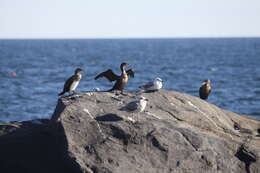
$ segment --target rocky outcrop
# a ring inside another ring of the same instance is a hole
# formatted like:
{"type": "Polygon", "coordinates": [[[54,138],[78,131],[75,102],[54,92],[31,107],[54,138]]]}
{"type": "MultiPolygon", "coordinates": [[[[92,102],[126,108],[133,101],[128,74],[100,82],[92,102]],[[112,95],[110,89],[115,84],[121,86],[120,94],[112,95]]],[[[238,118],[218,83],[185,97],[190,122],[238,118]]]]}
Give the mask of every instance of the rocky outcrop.
{"type": "Polygon", "coordinates": [[[172,91],[162,90],[154,93],[127,92],[126,96],[108,92],[87,92],[59,99],[57,106],[51,120],[39,123],[31,122],[25,122],[13,124],[0,124],[0,169],[4,172],[56,172],[119,173],[125,172],[130,173],[186,173],[190,172],[195,173],[219,172],[228,173],[260,173],[260,163],[260,121],[258,120],[223,110],[200,99],[192,96],[172,91]],[[141,113],[131,112],[121,109],[129,102],[135,100],[141,95],[149,99],[146,109],[141,113]]]}

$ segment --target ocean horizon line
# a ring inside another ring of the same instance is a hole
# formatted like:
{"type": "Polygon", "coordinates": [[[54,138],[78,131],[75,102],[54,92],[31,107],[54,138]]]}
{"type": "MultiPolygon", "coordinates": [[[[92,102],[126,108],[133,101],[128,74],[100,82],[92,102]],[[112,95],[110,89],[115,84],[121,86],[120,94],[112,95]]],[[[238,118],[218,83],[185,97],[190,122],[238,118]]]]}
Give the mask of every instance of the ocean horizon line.
{"type": "Polygon", "coordinates": [[[221,37],[81,37],[83,38],[77,37],[63,37],[65,38],[59,37],[44,37],[32,38],[28,37],[22,38],[0,38],[0,40],[129,40],[127,39],[132,40],[137,39],[135,40],[141,39],[145,39],[149,40],[154,39],[259,39],[260,37],[260,36],[237,36],[223,37],[219,36],[221,37]]]}

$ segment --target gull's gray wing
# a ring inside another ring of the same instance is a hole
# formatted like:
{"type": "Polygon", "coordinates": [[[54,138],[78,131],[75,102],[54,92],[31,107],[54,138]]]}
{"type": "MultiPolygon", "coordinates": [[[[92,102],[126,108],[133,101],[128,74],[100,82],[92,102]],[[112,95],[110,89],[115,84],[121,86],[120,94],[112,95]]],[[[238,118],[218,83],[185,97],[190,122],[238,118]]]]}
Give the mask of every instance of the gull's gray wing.
{"type": "Polygon", "coordinates": [[[126,109],[130,110],[131,111],[137,110],[139,107],[140,106],[139,101],[135,101],[131,102],[126,105],[126,109]]]}
{"type": "Polygon", "coordinates": [[[149,82],[141,86],[138,87],[142,89],[147,89],[152,87],[153,86],[153,82],[149,82]]]}

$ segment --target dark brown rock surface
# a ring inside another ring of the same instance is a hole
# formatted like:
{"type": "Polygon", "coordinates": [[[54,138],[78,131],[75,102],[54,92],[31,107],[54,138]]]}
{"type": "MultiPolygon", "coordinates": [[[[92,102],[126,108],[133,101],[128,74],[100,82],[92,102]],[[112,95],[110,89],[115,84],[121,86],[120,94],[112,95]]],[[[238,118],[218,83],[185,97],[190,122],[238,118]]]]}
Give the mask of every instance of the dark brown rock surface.
{"type": "Polygon", "coordinates": [[[258,120],[223,110],[198,98],[172,91],[161,90],[153,93],[143,93],[127,92],[127,96],[119,95],[108,92],[95,92],[79,93],[75,96],[60,99],[51,120],[41,124],[29,122],[25,122],[13,124],[0,124],[0,169],[4,172],[39,172],[57,173],[61,172],[114,173],[203,173],[211,172],[226,173],[260,173],[260,138],[259,134],[260,124],[258,120]],[[136,99],[140,94],[149,99],[146,109],[141,113],[128,112],[121,109],[128,103],[136,99]]]}

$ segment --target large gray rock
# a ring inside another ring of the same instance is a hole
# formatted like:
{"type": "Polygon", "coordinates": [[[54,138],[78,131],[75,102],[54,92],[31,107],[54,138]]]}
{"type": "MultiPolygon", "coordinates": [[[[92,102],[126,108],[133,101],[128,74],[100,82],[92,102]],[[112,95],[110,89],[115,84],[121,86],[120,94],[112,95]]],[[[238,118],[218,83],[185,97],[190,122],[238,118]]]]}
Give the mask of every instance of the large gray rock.
{"type": "MultiPolygon", "coordinates": [[[[38,136],[35,147],[37,152],[32,153],[27,149],[29,153],[24,162],[18,164],[28,172],[76,172],[99,173],[191,173],[205,173],[209,172],[230,173],[260,173],[260,138],[259,134],[260,128],[260,121],[223,110],[198,98],[172,91],[162,90],[154,93],[126,92],[128,96],[118,95],[108,92],[93,92],[79,93],[73,96],[60,99],[50,122],[40,125],[30,125],[31,130],[29,135],[24,135],[28,125],[24,128],[24,123],[18,127],[3,125],[1,129],[8,126],[7,130],[2,130],[2,136],[0,136],[0,170],[7,170],[14,167],[17,162],[12,162],[11,158],[15,159],[15,153],[10,156],[10,152],[16,145],[20,146],[21,141],[31,139],[30,135],[38,136]],[[137,99],[141,95],[149,99],[146,109],[141,113],[129,112],[122,108],[128,103],[137,99]],[[36,159],[31,163],[37,166],[29,167],[30,161],[33,157],[38,158],[43,157],[43,159],[36,159]],[[43,171],[39,167],[43,160],[47,161],[43,163],[43,171]],[[1,162],[9,166],[1,166],[1,162]],[[1,150],[5,151],[3,156],[1,150]]],[[[30,145],[35,145],[31,140],[30,145]]]]}

